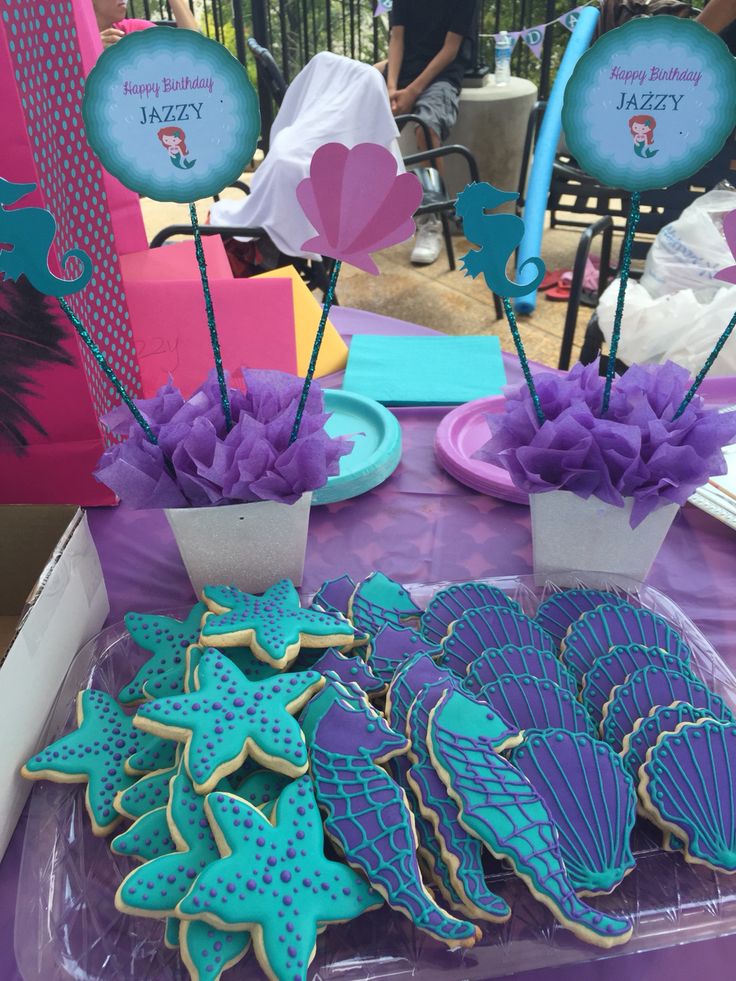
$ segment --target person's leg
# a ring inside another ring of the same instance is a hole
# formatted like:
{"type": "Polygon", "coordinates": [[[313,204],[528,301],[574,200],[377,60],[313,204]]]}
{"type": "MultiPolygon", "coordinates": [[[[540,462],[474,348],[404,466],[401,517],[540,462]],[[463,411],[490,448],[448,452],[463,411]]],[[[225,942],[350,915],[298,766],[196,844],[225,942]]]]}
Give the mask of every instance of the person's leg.
{"type": "MultiPolygon", "coordinates": [[[[456,120],[459,100],[459,95],[450,83],[441,80],[433,83],[420,95],[413,110],[427,125],[432,148],[437,148],[443,144],[456,120]]],[[[443,243],[443,233],[441,221],[437,215],[430,214],[421,216],[417,220],[417,231],[414,248],[411,255],[411,261],[416,264],[430,264],[436,260],[442,251],[443,243]]],[[[430,149],[427,145],[424,128],[418,125],[415,132],[419,151],[430,149]]],[[[428,168],[435,167],[441,176],[445,175],[442,158],[434,162],[429,157],[425,163],[428,168]]]]}

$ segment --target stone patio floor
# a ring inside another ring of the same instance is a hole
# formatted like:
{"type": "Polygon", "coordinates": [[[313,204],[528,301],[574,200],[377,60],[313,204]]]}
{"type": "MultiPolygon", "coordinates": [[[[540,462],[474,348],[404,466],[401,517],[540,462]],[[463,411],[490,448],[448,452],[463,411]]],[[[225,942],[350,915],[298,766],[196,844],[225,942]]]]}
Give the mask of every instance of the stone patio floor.
{"type": "MultiPolygon", "coordinates": [[[[337,290],[340,303],[431,327],[448,334],[498,334],[503,350],[513,351],[513,342],[505,320],[496,321],[492,298],[482,279],[472,280],[458,269],[450,272],[444,248],[436,262],[429,266],[413,266],[410,262],[412,243],[408,242],[376,254],[381,274],[375,277],[346,265],[341,272],[337,290]]],[[[537,309],[531,317],[519,317],[520,331],[530,359],[556,367],[558,357],[567,303],[547,301],[543,294],[538,294],[537,309]]],[[[547,228],[544,237],[542,255],[549,269],[571,269],[580,232],[547,228]]],[[[165,225],[189,222],[187,205],[162,204],[145,198],[141,202],[148,239],[165,225]]],[[[585,325],[592,312],[588,307],[581,307],[575,341],[581,341],[585,325]]],[[[458,268],[460,258],[470,247],[464,238],[455,236],[454,242],[458,268]]],[[[212,201],[204,200],[198,203],[199,221],[204,221],[212,201]]],[[[238,190],[227,190],[222,196],[240,195],[238,190]]],[[[577,358],[579,342],[573,352],[573,362],[577,358]]]]}

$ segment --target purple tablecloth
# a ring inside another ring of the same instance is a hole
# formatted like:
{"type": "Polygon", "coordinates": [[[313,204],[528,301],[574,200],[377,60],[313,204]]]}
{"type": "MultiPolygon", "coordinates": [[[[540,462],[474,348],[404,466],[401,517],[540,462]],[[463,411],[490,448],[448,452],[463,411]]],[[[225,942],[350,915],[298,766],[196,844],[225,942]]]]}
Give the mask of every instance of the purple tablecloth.
{"type": "MultiPolygon", "coordinates": [[[[312,510],[303,588],[313,590],[325,579],[346,572],[358,579],[377,568],[404,582],[429,582],[531,572],[531,544],[528,509],[480,495],[455,482],[435,464],[433,445],[435,430],[447,409],[428,407],[395,410],[402,426],[404,449],[401,464],[392,477],[376,490],[353,500],[312,510]]],[[[692,618],[732,667],[736,667],[736,605],[732,600],[736,578],[736,539],[729,529],[692,507],[686,507],[675,521],[649,579],[651,583],[669,595],[692,618]]],[[[161,513],[129,511],[121,507],[89,510],[89,522],[99,553],[110,599],[109,624],[118,621],[126,611],[182,606],[194,597],[165,518],[161,513]]],[[[736,936],[652,953],[515,976],[521,981],[618,981],[626,974],[634,978],[684,981],[695,976],[728,978],[736,958],[736,936]]],[[[0,866],[0,981],[19,979],[12,945],[15,893],[23,836],[22,821],[0,866]]],[[[424,329],[357,311],[336,308],[333,318],[345,336],[357,333],[420,332],[424,329]]],[[[736,402],[736,378],[711,382],[710,393],[720,401],[736,402]]],[[[520,378],[518,366],[507,360],[509,380],[520,378]]]]}

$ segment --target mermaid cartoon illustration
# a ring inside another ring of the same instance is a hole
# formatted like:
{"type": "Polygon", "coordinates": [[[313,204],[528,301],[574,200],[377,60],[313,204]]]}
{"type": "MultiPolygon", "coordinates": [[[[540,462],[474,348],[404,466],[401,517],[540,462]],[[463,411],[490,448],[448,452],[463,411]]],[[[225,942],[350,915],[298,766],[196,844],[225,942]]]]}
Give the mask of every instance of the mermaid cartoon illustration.
{"type": "Polygon", "coordinates": [[[178,127],[165,127],[158,130],[157,135],[162,145],[168,152],[172,165],[180,169],[191,169],[195,164],[197,160],[187,160],[188,154],[186,143],[186,136],[183,130],[178,127]]]}
{"type": "Polygon", "coordinates": [[[634,142],[634,152],[639,156],[645,158],[651,158],[659,152],[657,149],[651,149],[656,121],[651,115],[635,115],[630,118],[628,122],[630,132],[634,142]]]}

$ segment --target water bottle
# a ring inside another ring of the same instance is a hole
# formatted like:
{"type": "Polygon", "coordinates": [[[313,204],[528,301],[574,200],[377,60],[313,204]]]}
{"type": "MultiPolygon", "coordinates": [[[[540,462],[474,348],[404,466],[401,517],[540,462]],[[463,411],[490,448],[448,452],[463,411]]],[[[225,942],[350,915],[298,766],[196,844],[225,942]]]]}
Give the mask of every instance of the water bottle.
{"type": "Polygon", "coordinates": [[[511,41],[506,31],[501,31],[499,36],[495,40],[495,84],[500,86],[504,85],[508,85],[511,75],[511,63],[512,46],[511,41]]]}

